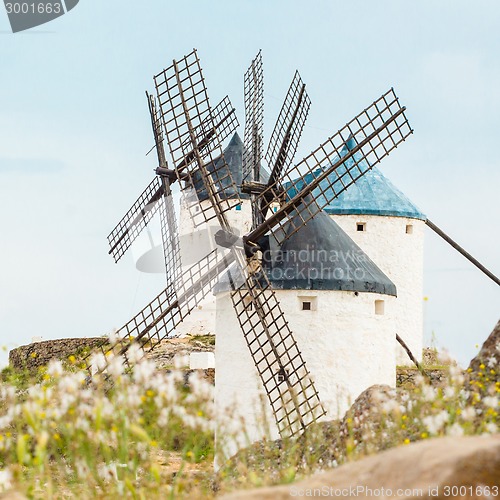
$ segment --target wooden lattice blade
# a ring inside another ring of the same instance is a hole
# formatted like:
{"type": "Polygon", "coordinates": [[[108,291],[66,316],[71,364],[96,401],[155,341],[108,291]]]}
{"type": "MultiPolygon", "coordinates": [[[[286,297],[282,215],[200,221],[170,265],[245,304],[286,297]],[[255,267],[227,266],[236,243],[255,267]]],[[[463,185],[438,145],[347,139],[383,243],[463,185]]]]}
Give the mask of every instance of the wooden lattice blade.
{"type": "Polygon", "coordinates": [[[405,108],[401,106],[392,88],[342,128],[297,165],[286,172],[282,183],[283,189],[275,183],[261,194],[265,206],[269,207],[277,201],[280,207],[245,238],[252,242],[256,242],[268,232],[272,232],[278,244],[282,243],[298,230],[370,169],[384,158],[413,132],[405,115],[405,108]]]}
{"type": "Polygon", "coordinates": [[[155,177],[109,235],[108,242],[110,247],[109,254],[111,254],[117,263],[147,225],[158,210],[159,206],[158,201],[162,198],[164,191],[162,184],[159,178],[155,177]]]}
{"type": "Polygon", "coordinates": [[[251,356],[271,407],[280,435],[284,437],[301,432],[325,413],[318,394],[296,341],[269,281],[263,272],[251,266],[241,266],[241,254],[238,249],[233,249],[233,253],[238,253],[237,262],[228,271],[224,279],[229,280],[228,288],[232,290],[231,299],[251,356]]]}
{"type": "MultiPolygon", "coordinates": [[[[176,326],[180,324],[183,320],[212,290],[220,275],[233,261],[232,255],[223,253],[215,249],[204,258],[183,272],[177,282],[169,285],[145,307],[122,327],[116,333],[117,342],[110,346],[104,340],[101,349],[104,354],[112,353],[126,357],[126,353],[132,344],[138,345],[145,352],[152,350],[163,340],[174,335],[176,326]]],[[[91,361],[89,355],[87,362],[91,361]]]]}
{"type": "MultiPolygon", "coordinates": [[[[211,204],[201,204],[198,211],[190,212],[196,224],[216,218],[222,227],[228,226],[223,214],[241,203],[236,186],[223,155],[221,138],[223,135],[217,122],[221,122],[211,108],[198,56],[195,49],[193,52],[178,61],[174,61],[172,65],[154,77],[158,101],[160,108],[163,127],[179,180],[182,179],[181,188],[189,192],[190,196],[196,195],[196,187],[193,177],[195,173],[201,175],[204,186],[211,204]],[[228,185],[236,195],[230,197],[225,195],[228,185]],[[206,142],[207,131],[211,131],[210,141],[206,142]],[[211,166],[210,172],[207,166],[211,166]]],[[[233,111],[222,119],[231,130],[237,123],[233,111]]],[[[221,114],[225,113],[228,108],[228,100],[221,107],[221,114]]]]}
{"type": "Polygon", "coordinates": [[[283,173],[287,171],[294,159],[310,108],[311,103],[306,91],[305,86],[298,72],[296,72],[288,91],[273,131],[266,155],[266,158],[271,169],[271,173],[268,185],[273,186],[282,182],[283,173]]]}
{"type": "Polygon", "coordinates": [[[244,77],[245,122],[243,159],[242,168],[244,180],[251,180],[259,182],[260,166],[263,150],[263,110],[264,106],[263,93],[263,68],[261,50],[251,64],[244,77]]]}

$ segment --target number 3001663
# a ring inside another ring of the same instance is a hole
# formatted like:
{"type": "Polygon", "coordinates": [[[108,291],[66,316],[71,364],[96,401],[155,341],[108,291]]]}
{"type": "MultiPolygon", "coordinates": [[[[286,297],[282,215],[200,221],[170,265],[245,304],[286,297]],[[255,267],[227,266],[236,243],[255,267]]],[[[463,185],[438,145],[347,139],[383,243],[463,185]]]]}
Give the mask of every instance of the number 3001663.
{"type": "Polygon", "coordinates": [[[6,3],[7,14],[36,14],[34,13],[43,14],[57,14],[62,13],[61,3],[39,3],[14,2],[10,3],[6,3]]]}

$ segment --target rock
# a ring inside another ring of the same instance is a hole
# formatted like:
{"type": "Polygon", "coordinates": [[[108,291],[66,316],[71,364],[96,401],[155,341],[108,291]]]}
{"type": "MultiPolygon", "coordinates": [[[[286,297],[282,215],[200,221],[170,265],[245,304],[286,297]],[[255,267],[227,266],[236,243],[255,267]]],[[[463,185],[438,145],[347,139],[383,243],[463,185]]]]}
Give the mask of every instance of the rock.
{"type": "Polygon", "coordinates": [[[2,494],[0,494],[0,500],[28,500],[28,497],[27,497],[23,494],[17,491],[8,491],[2,494]]]}
{"type": "Polygon", "coordinates": [[[500,320],[499,320],[489,337],[484,343],[480,351],[477,355],[470,363],[469,368],[474,372],[479,372],[481,364],[484,364],[486,368],[492,369],[496,367],[497,374],[500,370],[500,320]]]}
{"type": "Polygon", "coordinates": [[[42,341],[23,346],[13,349],[9,352],[9,363],[12,368],[19,370],[25,370],[34,371],[40,367],[48,364],[51,359],[67,360],[70,355],[74,355],[80,359],[91,350],[108,340],[101,337],[93,338],[74,338],[42,341]]]}
{"type": "Polygon", "coordinates": [[[356,496],[360,498],[382,497],[395,499],[448,498],[494,498],[480,488],[497,486],[500,475],[500,435],[495,435],[454,438],[450,437],[433,439],[389,450],[308,478],[299,482],[283,486],[236,492],[221,497],[225,500],[253,499],[264,500],[289,500],[290,496],[318,496],[327,489],[331,496],[343,497],[356,496]],[[455,495],[445,487],[456,487],[455,495]],[[380,494],[383,487],[385,495],[380,494]]]}
{"type": "Polygon", "coordinates": [[[189,354],[193,352],[214,352],[215,346],[209,338],[214,336],[208,336],[198,337],[194,336],[192,337],[174,338],[163,341],[149,353],[147,353],[147,357],[155,362],[159,368],[172,368],[178,360],[182,360],[181,364],[186,367],[189,366],[189,354]],[[204,341],[198,340],[203,338],[204,341]]]}

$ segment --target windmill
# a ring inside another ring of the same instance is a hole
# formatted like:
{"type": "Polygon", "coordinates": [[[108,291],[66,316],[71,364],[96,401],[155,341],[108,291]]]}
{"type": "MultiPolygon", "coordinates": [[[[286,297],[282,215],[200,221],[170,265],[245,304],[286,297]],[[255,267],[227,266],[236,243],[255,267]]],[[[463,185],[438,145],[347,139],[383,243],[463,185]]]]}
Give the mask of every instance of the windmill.
{"type": "Polygon", "coordinates": [[[397,97],[392,88],[356,116],[309,155],[294,165],[294,157],[310,106],[305,86],[296,72],[274,128],[266,155],[271,174],[265,183],[260,175],[263,146],[263,86],[261,53],[257,55],[245,76],[245,123],[242,191],[250,194],[252,202],[252,229],[241,237],[229,223],[228,212],[242,203],[224,156],[221,143],[238,125],[228,98],[213,109],[210,104],[197,51],[193,51],[154,77],[156,97],[148,96],[149,105],[159,163],[155,177],[110,235],[111,254],[118,260],[159,209],[162,223],[162,235],[167,273],[167,286],[159,295],[118,331],[119,342],[110,347],[103,345],[101,349],[126,356],[128,348],[134,343],[146,350],[153,349],[163,339],[174,334],[175,328],[206,297],[225,271],[231,282],[231,298],[245,341],[267,397],[281,435],[292,435],[304,429],[325,412],[301,352],[263,266],[262,249],[270,240],[278,248],[321,213],[323,208],[367,172],[359,164],[365,160],[372,168],[410,135],[412,131],[397,97]],[[178,181],[196,224],[211,221],[220,227],[214,238],[218,246],[189,268],[181,270],[176,227],[170,185],[178,181]],[[163,145],[166,140],[174,167],[167,167],[163,145]],[[201,186],[206,194],[209,203],[198,203],[197,196],[201,186]],[[355,144],[346,154],[340,153],[348,140],[355,144]]]}

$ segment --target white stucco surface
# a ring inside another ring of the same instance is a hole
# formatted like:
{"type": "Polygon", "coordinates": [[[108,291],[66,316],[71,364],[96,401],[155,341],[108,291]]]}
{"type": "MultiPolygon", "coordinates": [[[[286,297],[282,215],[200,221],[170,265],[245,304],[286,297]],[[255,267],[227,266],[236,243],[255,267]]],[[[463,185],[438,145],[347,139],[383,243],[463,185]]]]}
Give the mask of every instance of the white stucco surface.
{"type": "MultiPolygon", "coordinates": [[[[423,344],[423,263],[424,233],[425,221],[401,217],[366,215],[333,215],[332,217],[341,227],[367,254],[396,285],[398,297],[394,307],[394,337],[397,332],[407,344],[417,359],[421,361],[423,344]],[[357,223],[366,223],[366,231],[357,231],[357,223]],[[408,234],[406,230],[407,225],[412,225],[412,233],[408,234]]],[[[397,357],[397,363],[401,365],[413,364],[398,343],[396,347],[397,357]]]]}
{"type": "MultiPolygon", "coordinates": [[[[393,328],[395,297],[376,294],[333,291],[307,291],[285,290],[276,292],[326,410],[325,419],[334,419],[342,415],[358,395],[365,389],[374,384],[395,385],[395,349],[393,328]],[[301,310],[301,300],[316,297],[316,310],[308,311],[301,310]],[[384,300],[385,315],[375,315],[375,300],[384,300]]],[[[245,434],[241,432],[242,420],[246,425],[246,436],[252,441],[260,439],[266,434],[259,423],[263,420],[261,400],[263,389],[246,344],[227,292],[217,295],[216,327],[217,331],[216,354],[216,376],[215,399],[219,423],[230,421],[234,432],[239,434],[239,443],[230,445],[228,453],[234,452],[238,446],[245,445],[245,434]]],[[[265,416],[270,424],[271,438],[278,438],[277,430],[266,399],[265,416]]],[[[228,435],[225,428],[223,434],[228,435]]]]}
{"type": "MultiPolygon", "coordinates": [[[[207,223],[194,227],[193,220],[184,200],[181,197],[179,230],[182,268],[186,269],[199,261],[217,246],[214,240],[214,235],[220,228],[216,220],[212,220],[207,223]]],[[[177,334],[181,335],[193,334],[198,335],[215,334],[215,298],[211,292],[207,296],[176,329],[177,334]]],[[[252,218],[250,200],[243,200],[240,210],[233,209],[225,213],[229,224],[238,231],[240,235],[250,232],[252,218]]],[[[207,206],[208,201],[202,201],[201,206],[207,206]]]]}

